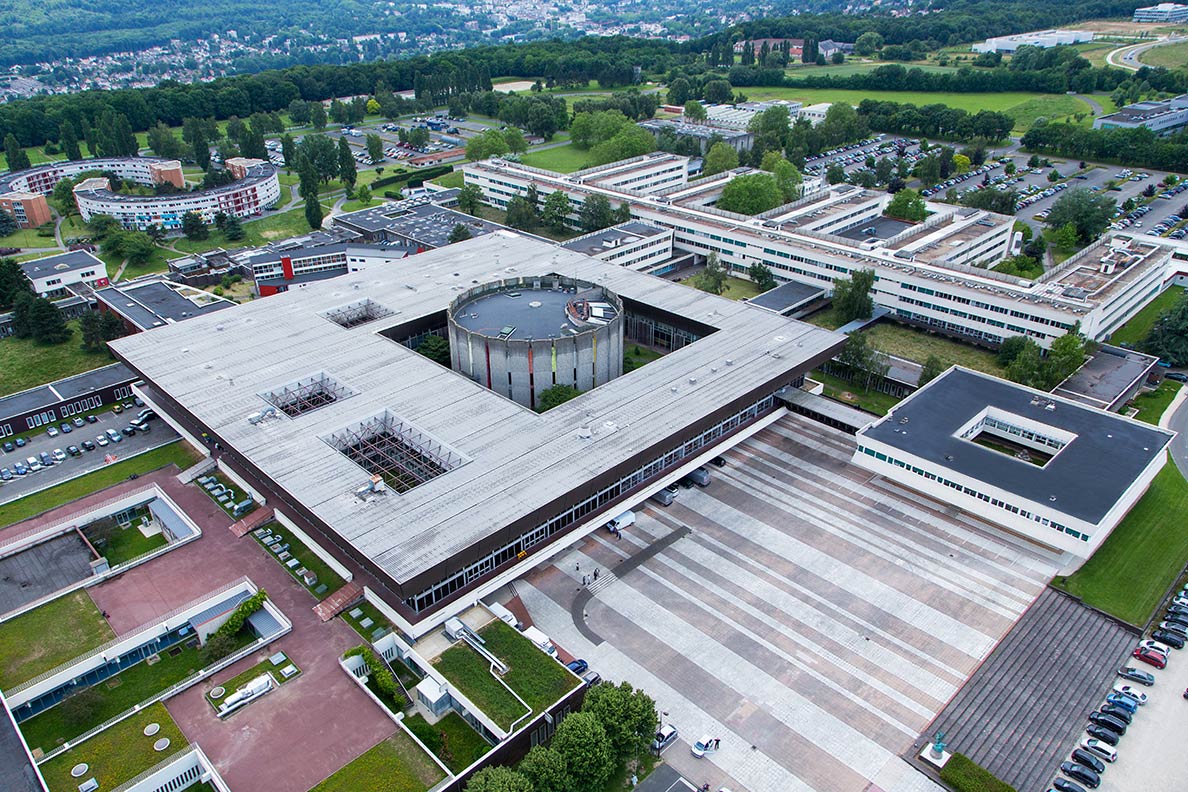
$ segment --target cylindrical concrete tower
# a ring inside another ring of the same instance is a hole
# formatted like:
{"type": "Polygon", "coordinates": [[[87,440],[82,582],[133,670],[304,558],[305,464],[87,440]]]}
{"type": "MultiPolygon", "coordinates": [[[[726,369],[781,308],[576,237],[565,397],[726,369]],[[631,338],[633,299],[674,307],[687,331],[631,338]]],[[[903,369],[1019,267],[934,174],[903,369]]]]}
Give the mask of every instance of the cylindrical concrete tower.
{"type": "Polygon", "coordinates": [[[567,385],[584,392],[623,374],[623,315],[621,299],[598,285],[556,275],[509,279],[477,286],[456,298],[447,310],[452,369],[529,408],[536,408],[542,392],[557,385],[567,385]]]}

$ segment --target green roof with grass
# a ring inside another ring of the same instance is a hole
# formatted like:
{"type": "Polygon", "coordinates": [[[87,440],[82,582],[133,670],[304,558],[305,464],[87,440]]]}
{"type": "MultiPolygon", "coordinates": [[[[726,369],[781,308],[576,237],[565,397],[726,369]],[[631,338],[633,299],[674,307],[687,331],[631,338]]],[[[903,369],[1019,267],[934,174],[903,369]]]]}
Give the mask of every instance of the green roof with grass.
{"type": "Polygon", "coordinates": [[[444,777],[444,773],[416,743],[401,730],[392,736],[370,749],[317,785],[311,792],[425,792],[444,777]]]}
{"type": "Polygon", "coordinates": [[[78,657],[116,637],[114,633],[86,591],[81,590],[60,597],[12,619],[0,625],[0,689],[7,690],[78,657]]]}
{"type": "Polygon", "coordinates": [[[73,332],[70,339],[60,344],[50,345],[37,344],[34,340],[11,337],[0,339],[0,370],[5,374],[0,379],[0,397],[112,364],[113,358],[106,349],[98,352],[86,352],[81,349],[81,335],[77,319],[66,323],[73,332]]]}

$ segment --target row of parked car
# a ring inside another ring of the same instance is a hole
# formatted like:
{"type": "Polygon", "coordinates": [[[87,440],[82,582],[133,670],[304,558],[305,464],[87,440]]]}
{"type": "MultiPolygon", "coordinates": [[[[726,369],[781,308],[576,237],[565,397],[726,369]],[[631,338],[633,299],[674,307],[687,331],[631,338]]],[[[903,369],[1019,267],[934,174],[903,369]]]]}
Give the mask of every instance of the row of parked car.
{"type": "MultiPolygon", "coordinates": [[[[0,467],[0,481],[10,481],[51,467],[113,443],[121,443],[124,437],[151,431],[150,422],[157,415],[149,408],[143,408],[122,430],[108,429],[96,436],[95,440],[83,440],[77,444],[69,444],[65,450],[59,448],[29,456],[8,466],[0,467]]],[[[98,423],[96,415],[88,415],[84,417],[76,417],[57,426],[48,426],[45,433],[52,438],[72,433],[76,429],[85,428],[88,423],[98,423]]],[[[27,445],[27,440],[21,436],[3,444],[4,451],[11,453],[27,445]]],[[[118,404],[121,413],[124,408],[118,404]]]]}

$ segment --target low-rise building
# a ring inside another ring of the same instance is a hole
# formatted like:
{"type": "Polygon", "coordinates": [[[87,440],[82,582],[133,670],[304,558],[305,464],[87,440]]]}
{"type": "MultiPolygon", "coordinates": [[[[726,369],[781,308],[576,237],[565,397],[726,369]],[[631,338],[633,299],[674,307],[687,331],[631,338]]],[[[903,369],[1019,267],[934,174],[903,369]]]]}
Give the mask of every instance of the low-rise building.
{"type": "Polygon", "coordinates": [[[1173,3],[1161,3],[1153,6],[1136,8],[1133,14],[1132,21],[1138,23],[1176,23],[1188,21],[1188,5],[1173,3]]]}
{"type": "Polygon", "coordinates": [[[980,53],[1001,52],[1015,52],[1020,46],[1029,46],[1048,48],[1092,41],[1095,35],[1089,31],[1071,30],[1046,30],[991,38],[970,47],[972,51],[980,53]]]}
{"type": "Polygon", "coordinates": [[[823,102],[805,106],[800,108],[795,119],[806,119],[813,127],[824,121],[832,103],[828,102],[823,102]]]}
{"type": "Polygon", "coordinates": [[[14,191],[0,194],[0,210],[5,211],[14,218],[20,228],[28,229],[35,228],[52,221],[52,216],[47,201],[43,195],[28,192],[14,191]]]}
{"type": "Polygon", "coordinates": [[[739,152],[749,151],[754,142],[753,134],[740,129],[720,128],[703,124],[695,124],[673,119],[654,119],[640,122],[639,126],[650,131],[659,142],[667,133],[679,138],[685,138],[697,140],[701,154],[706,153],[712,141],[719,140],[739,152]]]}
{"type": "Polygon", "coordinates": [[[631,221],[584,235],[562,243],[561,247],[628,268],[657,275],[666,273],[673,256],[673,234],[671,230],[636,221],[631,221]]]}
{"type": "Polygon", "coordinates": [[[93,288],[102,288],[109,284],[106,263],[89,252],[82,250],[75,250],[38,259],[21,262],[21,269],[29,280],[34,291],[40,296],[49,298],[65,295],[68,287],[81,284],[93,288]]]}
{"type": "Polygon", "coordinates": [[[746,130],[755,116],[772,107],[781,106],[787,109],[791,119],[795,120],[802,106],[802,102],[791,100],[775,100],[760,102],[741,102],[736,104],[706,105],[706,124],[721,129],[746,130]]]}
{"type": "Polygon", "coordinates": [[[1188,126],[1188,93],[1170,99],[1159,101],[1143,101],[1126,106],[1117,112],[1096,118],[1093,123],[1094,129],[1135,128],[1146,128],[1159,135],[1169,135],[1188,126]]]}
{"type": "Polygon", "coordinates": [[[140,332],[189,319],[234,306],[234,302],[209,292],[186,285],[172,282],[162,277],[157,276],[117,284],[95,290],[98,310],[111,313],[121,318],[130,332],[140,332]]]}

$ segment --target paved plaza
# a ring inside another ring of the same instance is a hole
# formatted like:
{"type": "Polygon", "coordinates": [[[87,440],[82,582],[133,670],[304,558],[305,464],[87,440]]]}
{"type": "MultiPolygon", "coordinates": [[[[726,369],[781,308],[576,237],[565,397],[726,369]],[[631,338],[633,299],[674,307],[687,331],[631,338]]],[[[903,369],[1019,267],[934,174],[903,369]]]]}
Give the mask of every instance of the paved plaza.
{"type": "Polygon", "coordinates": [[[670,508],[648,506],[620,541],[601,531],[515,585],[538,627],[609,680],[628,680],[654,695],[665,720],[679,728],[682,738],[665,752],[665,759],[692,782],[735,790],[805,792],[931,792],[940,788],[901,757],[1033,601],[1056,569],[1055,559],[1031,545],[869,475],[849,464],[854,438],[789,414],[736,447],[706,489],[684,489],[670,508]],[[673,541],[619,579],[615,567],[657,540],[687,531],[673,541]],[[704,759],[693,758],[688,746],[703,734],[721,739],[720,750],[704,759]],[[600,569],[593,599],[578,598],[582,575],[600,569]]]}

